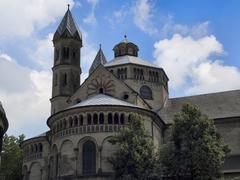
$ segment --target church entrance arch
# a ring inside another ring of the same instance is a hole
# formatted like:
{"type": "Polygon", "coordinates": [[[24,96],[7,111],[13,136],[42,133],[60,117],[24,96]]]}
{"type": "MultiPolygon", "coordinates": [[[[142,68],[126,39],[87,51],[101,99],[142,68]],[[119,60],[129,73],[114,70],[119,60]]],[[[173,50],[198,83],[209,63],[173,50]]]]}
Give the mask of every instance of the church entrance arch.
{"type": "Polygon", "coordinates": [[[83,145],[82,155],[83,157],[82,156],[83,162],[83,174],[86,175],[95,175],[96,173],[96,147],[94,143],[91,141],[90,140],[86,141],[83,145]]]}

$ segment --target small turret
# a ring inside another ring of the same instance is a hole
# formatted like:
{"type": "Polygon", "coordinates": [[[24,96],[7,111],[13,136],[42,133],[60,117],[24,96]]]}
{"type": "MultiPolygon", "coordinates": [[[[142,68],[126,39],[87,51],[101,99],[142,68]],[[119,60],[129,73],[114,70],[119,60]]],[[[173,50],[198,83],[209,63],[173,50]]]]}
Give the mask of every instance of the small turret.
{"type": "Polygon", "coordinates": [[[121,56],[129,55],[132,56],[138,57],[138,53],[139,49],[137,45],[133,43],[128,41],[126,34],[124,37],[124,40],[119,43],[116,45],[115,45],[113,49],[115,58],[121,56]]]}
{"type": "Polygon", "coordinates": [[[101,48],[101,44],[100,43],[100,47],[98,52],[89,70],[89,74],[90,74],[101,64],[103,65],[107,63],[105,62],[107,62],[103,52],[101,48]]]}

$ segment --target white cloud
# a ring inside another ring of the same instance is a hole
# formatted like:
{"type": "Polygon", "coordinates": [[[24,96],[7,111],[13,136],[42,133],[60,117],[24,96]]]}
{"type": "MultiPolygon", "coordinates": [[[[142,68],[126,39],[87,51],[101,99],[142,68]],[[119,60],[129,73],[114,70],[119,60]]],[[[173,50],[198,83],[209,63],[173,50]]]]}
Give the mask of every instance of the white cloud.
{"type": "Polygon", "coordinates": [[[14,61],[10,61],[2,56],[0,56],[0,85],[0,99],[3,103],[9,122],[10,126],[9,127],[8,133],[16,135],[21,133],[25,133],[29,136],[35,135],[43,131],[47,130],[46,125],[46,120],[49,115],[50,109],[50,104],[49,100],[51,93],[51,73],[44,71],[37,71],[21,66],[14,61]],[[32,131],[30,127],[36,130],[32,131]],[[25,131],[22,130],[25,129],[25,131]]]}
{"type": "Polygon", "coordinates": [[[87,24],[94,25],[98,22],[97,21],[95,15],[95,9],[98,2],[98,0],[88,0],[88,2],[91,6],[91,10],[88,16],[83,19],[83,22],[87,24]]]}
{"type": "Polygon", "coordinates": [[[181,24],[177,23],[174,21],[174,17],[170,15],[169,15],[162,19],[162,27],[160,33],[162,37],[166,37],[170,35],[176,34],[180,34],[183,36],[191,36],[195,38],[200,38],[205,36],[209,34],[209,26],[210,22],[208,21],[203,22],[192,25],[181,24]]]}
{"type": "Polygon", "coordinates": [[[141,29],[143,31],[150,34],[150,35],[154,34],[158,32],[156,28],[153,26],[152,21],[153,14],[152,13],[153,6],[150,4],[149,0],[137,0],[133,8],[134,21],[135,25],[141,29]]]}
{"type": "Polygon", "coordinates": [[[35,1],[29,0],[9,0],[5,1],[0,1],[0,10],[1,14],[0,19],[0,37],[3,38],[17,36],[29,37],[37,29],[45,27],[56,20],[57,17],[61,16],[66,11],[67,7],[66,5],[69,3],[73,5],[74,4],[73,0],[33,0],[35,1]]]}
{"type": "Polygon", "coordinates": [[[154,45],[155,50],[154,52],[154,56],[156,59],[155,63],[160,66],[163,67],[169,77],[170,81],[170,88],[174,89],[189,88],[185,93],[189,93],[193,94],[198,93],[202,93],[218,91],[240,88],[240,70],[236,67],[224,65],[222,62],[213,58],[224,53],[223,47],[221,43],[217,41],[213,35],[204,37],[197,39],[190,36],[184,37],[176,33],[171,39],[166,39],[158,41],[154,45]]]}
{"type": "Polygon", "coordinates": [[[52,41],[53,37],[53,35],[54,34],[50,33],[43,39],[37,39],[35,40],[36,46],[35,48],[31,48],[28,52],[29,55],[32,60],[42,68],[40,69],[50,70],[53,64],[53,45],[52,41]]]}

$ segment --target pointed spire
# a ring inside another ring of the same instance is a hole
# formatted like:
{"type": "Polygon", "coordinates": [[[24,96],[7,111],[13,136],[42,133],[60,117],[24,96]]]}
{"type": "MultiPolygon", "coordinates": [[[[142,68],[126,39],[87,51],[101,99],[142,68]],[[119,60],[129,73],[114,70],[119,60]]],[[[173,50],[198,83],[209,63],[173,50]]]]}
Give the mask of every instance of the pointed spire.
{"type": "Polygon", "coordinates": [[[66,38],[67,37],[76,39],[81,41],[82,37],[81,31],[79,29],[74,19],[70,10],[70,4],[68,4],[68,8],[63,18],[54,35],[53,40],[56,40],[62,37],[66,38]]]}
{"type": "Polygon", "coordinates": [[[103,65],[107,62],[103,52],[101,48],[101,44],[99,44],[99,50],[90,68],[89,73],[90,74],[101,64],[103,65]]]}

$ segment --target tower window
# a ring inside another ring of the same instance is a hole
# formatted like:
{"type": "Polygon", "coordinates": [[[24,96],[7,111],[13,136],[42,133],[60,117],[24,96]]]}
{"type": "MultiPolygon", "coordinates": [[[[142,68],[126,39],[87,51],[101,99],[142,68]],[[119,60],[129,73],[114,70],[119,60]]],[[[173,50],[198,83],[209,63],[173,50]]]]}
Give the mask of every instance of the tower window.
{"type": "Polygon", "coordinates": [[[59,49],[55,49],[55,61],[59,60],[59,49]]]}
{"type": "Polygon", "coordinates": [[[63,58],[64,58],[68,59],[69,57],[69,48],[68,47],[64,47],[63,50],[63,55],[62,53],[63,58]]]}
{"type": "Polygon", "coordinates": [[[63,85],[67,85],[67,74],[66,73],[64,74],[63,85]]]}
{"type": "Polygon", "coordinates": [[[145,85],[141,87],[140,90],[140,95],[145,99],[152,99],[152,90],[147,86],[145,85]]]}
{"type": "Polygon", "coordinates": [[[72,53],[73,60],[74,59],[76,59],[76,50],[74,49],[72,53]]]}

